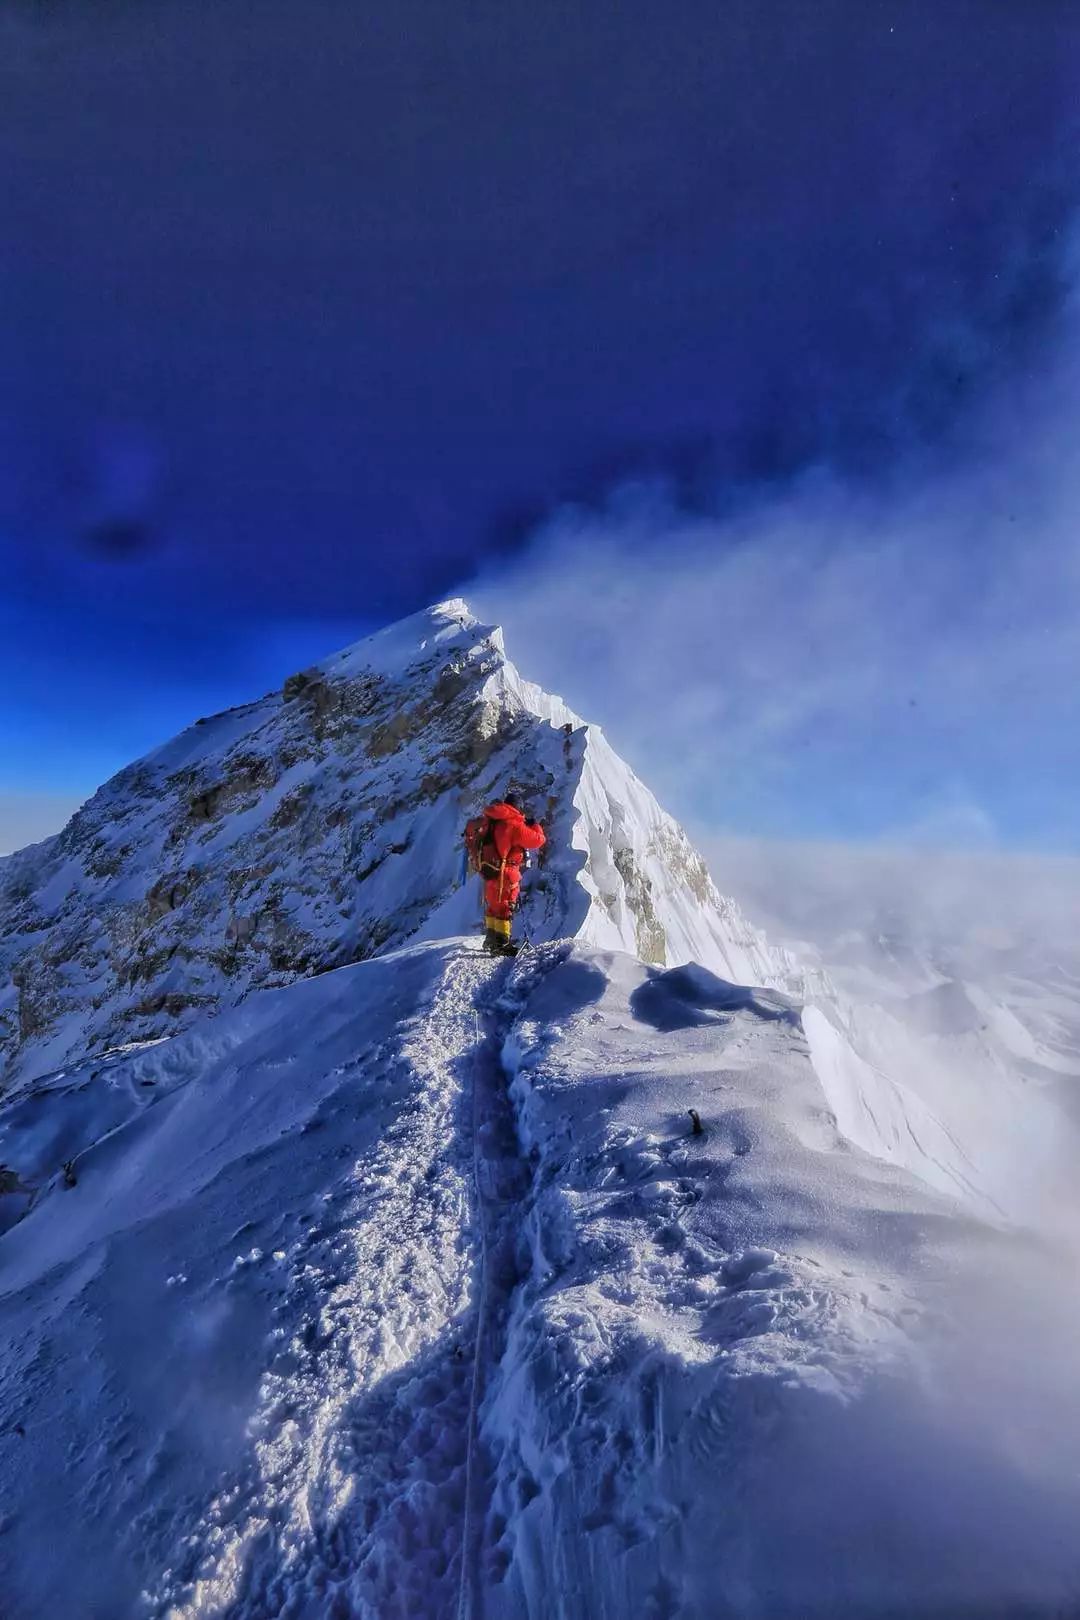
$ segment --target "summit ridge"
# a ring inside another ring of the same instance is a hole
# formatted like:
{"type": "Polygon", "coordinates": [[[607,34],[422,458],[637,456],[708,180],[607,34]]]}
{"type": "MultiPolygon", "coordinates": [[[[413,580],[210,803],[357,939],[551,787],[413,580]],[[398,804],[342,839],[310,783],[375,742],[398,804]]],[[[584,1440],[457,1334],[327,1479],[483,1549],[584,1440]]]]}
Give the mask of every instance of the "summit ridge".
{"type": "Polygon", "coordinates": [[[0,863],[0,1085],[48,1072],[72,1058],[174,1033],[200,1012],[236,1004],[252,989],[275,986],[417,942],[469,933],[476,924],[476,895],[460,883],[460,832],[468,815],[512,781],[550,828],[548,857],[527,882],[521,917],[534,941],[570,936],[668,967],[695,960],[741,982],[782,983],[791,966],[714,886],[701,856],[596,728],[521,675],[507,656],[499,628],[479,622],[458,598],[413,615],[285,679],[279,691],[196,723],[107,782],[56,836],[0,863]]]}

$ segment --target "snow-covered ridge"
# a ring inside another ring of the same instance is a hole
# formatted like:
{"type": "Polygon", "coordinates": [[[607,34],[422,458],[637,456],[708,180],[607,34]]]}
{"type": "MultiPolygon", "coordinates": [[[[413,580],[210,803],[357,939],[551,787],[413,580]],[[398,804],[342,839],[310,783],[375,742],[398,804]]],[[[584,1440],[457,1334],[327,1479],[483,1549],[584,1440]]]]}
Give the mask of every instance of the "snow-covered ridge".
{"type": "Polygon", "coordinates": [[[714,887],[701,857],[596,729],[520,675],[505,655],[500,631],[475,620],[462,600],[452,600],[415,615],[286,680],[281,691],[197,723],[108,782],[55,838],[8,858],[0,867],[0,1074],[5,1084],[55,1070],[71,1058],[173,1033],[199,1012],[234,1004],[255,988],[282,984],[418,940],[468,933],[478,920],[475,885],[460,886],[460,829],[469,814],[513,782],[550,830],[549,855],[527,884],[521,920],[533,939],[573,936],[666,965],[695,960],[739,982],[784,983],[792,968],[714,887]]]}
{"type": "Polygon", "coordinates": [[[730,1617],[1071,1613],[1079,1590],[1071,1259],[1059,1233],[1031,1242],[1009,1224],[1005,1198],[1056,1119],[1034,1107],[1033,1088],[1071,1077],[1066,1023],[1052,1062],[974,986],[919,980],[913,1025],[837,993],[825,973],[776,951],[714,887],[699,854],[598,732],[514,670],[497,632],[451,601],[289,678],[281,691],[196,725],[107,784],[59,837],[0,863],[0,1040],[10,1079],[0,1106],[0,1467],[0,1589],[5,1615],[108,1615],[109,1620],[249,1620],[339,1614],[366,1620],[709,1620],[730,1617]],[[521,921],[538,947],[509,964],[478,952],[476,883],[459,883],[462,822],[507,785],[527,798],[550,832],[544,862],[528,875],[521,921]],[[996,1109],[1010,1124],[999,1164],[975,1126],[996,1109]],[[1011,1057],[988,1077],[982,1052],[1011,1057]]]}
{"type": "Polygon", "coordinates": [[[1076,1439],[1039,1358],[1054,1325],[1026,1317],[1018,1336],[1040,1379],[993,1364],[1016,1335],[1007,1316],[970,1322],[955,1354],[940,1342],[944,1311],[976,1312],[991,1259],[995,1301],[1057,1282],[1056,1259],[1044,1246],[999,1239],[899,1168],[850,1147],[824,1106],[796,1008],[781,993],[743,991],[699,968],[658,970],[621,953],[553,943],[506,965],[457,940],[417,946],[263,993],[160,1044],[79,1066],[0,1106],[0,1154],[33,1190],[2,1200],[9,1226],[0,1247],[0,1547],[5,1615],[108,1615],[110,1620],[250,1620],[340,1614],[363,1620],[643,1620],[730,1617],[1066,1613],[1075,1590],[1076,1439]]]}

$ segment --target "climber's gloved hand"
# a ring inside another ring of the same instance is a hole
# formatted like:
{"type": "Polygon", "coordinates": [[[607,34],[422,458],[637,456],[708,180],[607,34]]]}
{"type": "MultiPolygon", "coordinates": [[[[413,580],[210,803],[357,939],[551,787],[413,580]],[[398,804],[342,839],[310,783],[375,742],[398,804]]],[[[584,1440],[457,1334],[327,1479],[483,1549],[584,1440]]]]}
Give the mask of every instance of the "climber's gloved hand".
{"type": "Polygon", "coordinates": [[[532,816],[526,816],[524,819],[524,826],[531,828],[536,825],[536,818],[532,816]]]}

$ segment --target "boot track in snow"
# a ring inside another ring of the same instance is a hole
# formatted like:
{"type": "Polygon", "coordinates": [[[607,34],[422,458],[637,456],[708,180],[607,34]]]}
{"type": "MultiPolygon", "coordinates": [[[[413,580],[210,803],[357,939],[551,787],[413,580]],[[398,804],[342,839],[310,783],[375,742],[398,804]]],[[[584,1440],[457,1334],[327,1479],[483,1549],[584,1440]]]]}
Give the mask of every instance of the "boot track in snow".
{"type": "Polygon", "coordinates": [[[148,1612],[160,1620],[189,1620],[211,1614],[225,1620],[371,1616],[373,1620],[481,1620],[481,1595],[492,1558],[487,1511],[492,1469],[479,1433],[480,1412],[491,1375],[502,1354],[516,1271],[517,1218],[532,1179],[521,1153],[499,1052],[549,953],[526,953],[527,968],[469,953],[451,957],[431,997],[363,1076],[366,1090],[381,1085],[399,1104],[376,1149],[357,1161],[340,1194],[326,1200],[286,1257],[292,1280],[276,1312],[279,1351],[264,1378],[252,1424],[249,1465],[218,1496],[187,1538],[185,1555],[148,1597],[148,1612]]]}
{"type": "Polygon", "coordinates": [[[531,1188],[531,1171],[520,1151],[514,1115],[500,1054],[509,1023],[522,1012],[537,971],[537,954],[531,950],[516,957],[513,981],[500,996],[477,1009],[477,1059],[472,1084],[474,1205],[479,1232],[479,1268],[470,1408],[466,1431],[465,1501],[457,1620],[480,1620],[480,1595],[484,1585],[481,1561],[495,1550],[487,1545],[487,1525],[480,1519],[483,1506],[490,1498],[489,1460],[485,1455],[478,1430],[480,1409],[490,1376],[502,1357],[512,1296],[520,1280],[516,1257],[518,1218],[531,1188]]]}

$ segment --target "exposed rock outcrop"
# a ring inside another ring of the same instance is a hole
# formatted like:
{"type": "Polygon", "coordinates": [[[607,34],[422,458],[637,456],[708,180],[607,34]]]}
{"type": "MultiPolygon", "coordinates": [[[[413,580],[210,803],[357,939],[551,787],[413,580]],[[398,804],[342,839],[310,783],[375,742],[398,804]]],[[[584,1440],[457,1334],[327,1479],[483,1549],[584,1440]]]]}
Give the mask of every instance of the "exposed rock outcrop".
{"type": "Polygon", "coordinates": [[[250,991],[368,957],[411,939],[465,933],[477,924],[477,896],[460,885],[460,829],[486,798],[514,784],[550,826],[549,857],[527,884],[523,920],[533,938],[575,934],[661,964],[695,958],[760,982],[782,975],[783,965],[713,888],[700,856],[596,731],[519,675],[505,657],[500,633],[454,602],[434,608],[290,677],[280,692],[201,721],[106,784],[55,838],[0,862],[0,1084],[60,1066],[70,1056],[173,1033],[194,1009],[230,1004],[250,991]]]}

